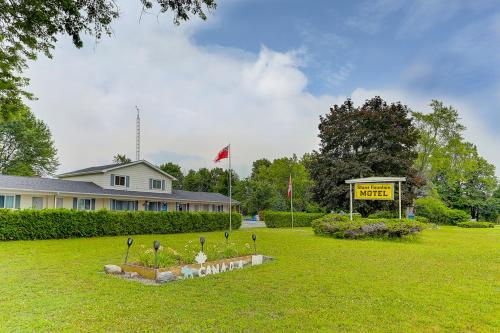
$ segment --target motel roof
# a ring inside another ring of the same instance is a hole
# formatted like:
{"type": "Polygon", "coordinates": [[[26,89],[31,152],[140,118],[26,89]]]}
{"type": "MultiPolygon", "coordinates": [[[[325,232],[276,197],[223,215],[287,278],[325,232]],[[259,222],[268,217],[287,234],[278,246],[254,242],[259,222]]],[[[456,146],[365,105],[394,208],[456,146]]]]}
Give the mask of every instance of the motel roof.
{"type": "Polygon", "coordinates": [[[140,160],[127,163],[119,163],[96,166],[86,168],[64,173],[56,176],[59,178],[63,178],[73,176],[85,175],[90,174],[103,173],[131,166],[138,164],[143,164],[151,168],[160,173],[173,180],[177,180],[176,178],[160,169],[160,168],[149,162],[145,160],[140,160]]]}
{"type": "MultiPolygon", "coordinates": [[[[27,177],[0,175],[0,190],[7,190],[46,193],[52,194],[85,195],[102,197],[125,198],[136,198],[151,200],[162,200],[183,201],[196,202],[219,203],[229,203],[229,197],[219,193],[203,192],[197,192],[178,190],[173,190],[171,194],[167,193],[160,193],[137,191],[106,189],[99,186],[92,182],[46,178],[36,177],[27,177]]],[[[231,200],[235,205],[240,203],[235,200],[231,200]]]]}

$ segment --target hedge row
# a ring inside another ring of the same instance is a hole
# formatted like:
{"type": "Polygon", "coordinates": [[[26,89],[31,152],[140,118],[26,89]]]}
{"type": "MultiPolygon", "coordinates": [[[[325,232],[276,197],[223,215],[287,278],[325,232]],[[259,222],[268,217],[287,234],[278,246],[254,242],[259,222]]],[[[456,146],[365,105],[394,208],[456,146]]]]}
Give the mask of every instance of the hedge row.
{"type": "MultiPolygon", "coordinates": [[[[292,220],[291,212],[262,211],[259,214],[260,219],[263,220],[268,228],[287,228],[292,226],[292,220]]],[[[316,213],[294,212],[293,215],[294,220],[293,225],[295,227],[307,227],[311,226],[311,221],[315,220],[325,215],[327,213],[316,213]]]]}
{"type": "MultiPolygon", "coordinates": [[[[381,210],[383,211],[378,211],[369,215],[367,218],[370,219],[394,219],[399,218],[399,212],[393,211],[385,211],[381,210]]],[[[429,223],[429,219],[427,217],[421,216],[415,216],[414,218],[417,222],[428,223],[429,223]]]]}
{"type": "Polygon", "coordinates": [[[458,223],[457,226],[465,228],[494,228],[495,224],[490,222],[482,222],[468,221],[470,222],[466,222],[458,223]]]}
{"type": "Polygon", "coordinates": [[[312,222],[312,227],[316,235],[324,235],[339,238],[357,239],[364,238],[399,238],[418,233],[427,228],[427,224],[415,220],[399,219],[375,219],[357,218],[353,221],[349,221],[349,217],[334,214],[330,214],[312,222]]]}
{"type": "MultiPolygon", "coordinates": [[[[0,240],[22,240],[51,239],[81,237],[90,237],[116,235],[149,234],[161,234],[225,230],[229,229],[229,214],[225,213],[197,212],[156,212],[140,211],[120,212],[104,210],[96,211],[81,211],[62,209],[38,210],[10,210],[0,209],[0,240]]],[[[237,213],[232,213],[232,226],[235,230],[241,226],[242,216],[237,213]]]]}
{"type": "Polygon", "coordinates": [[[415,209],[416,213],[420,216],[428,218],[429,222],[432,223],[446,225],[456,225],[462,222],[466,222],[470,220],[470,215],[462,210],[452,209],[448,208],[445,204],[438,199],[430,197],[424,197],[416,200],[415,209]]]}

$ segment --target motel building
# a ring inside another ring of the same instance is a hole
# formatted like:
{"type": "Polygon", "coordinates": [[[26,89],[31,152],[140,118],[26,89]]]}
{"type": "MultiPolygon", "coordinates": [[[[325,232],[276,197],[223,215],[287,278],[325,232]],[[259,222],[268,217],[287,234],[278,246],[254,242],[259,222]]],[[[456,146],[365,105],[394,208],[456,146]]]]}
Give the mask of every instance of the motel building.
{"type": "MultiPolygon", "coordinates": [[[[148,211],[186,211],[229,212],[229,197],[216,193],[184,191],[172,189],[172,181],[177,179],[154,165],[144,160],[123,164],[114,164],[87,168],[59,175],[55,178],[25,177],[0,175],[0,208],[15,209],[39,209],[62,208],[80,210],[96,210],[105,209],[117,211],[133,210],[148,211]]],[[[239,205],[238,201],[233,201],[232,205],[239,205]]]]}

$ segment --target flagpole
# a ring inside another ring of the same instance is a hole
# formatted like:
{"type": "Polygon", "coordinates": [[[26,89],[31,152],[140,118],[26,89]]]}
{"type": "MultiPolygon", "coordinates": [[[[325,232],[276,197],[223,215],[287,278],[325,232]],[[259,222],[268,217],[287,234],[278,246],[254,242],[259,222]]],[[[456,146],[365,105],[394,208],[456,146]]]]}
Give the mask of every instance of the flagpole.
{"type": "Polygon", "coordinates": [[[290,175],[290,181],[292,185],[291,187],[290,200],[291,213],[292,225],[292,230],[293,228],[294,223],[293,208],[293,186],[291,174],[290,175]]]}
{"type": "Polygon", "coordinates": [[[231,146],[229,143],[228,147],[228,151],[229,159],[228,158],[229,166],[229,218],[230,226],[229,224],[230,230],[231,233],[232,229],[232,193],[231,174],[231,146]]]}

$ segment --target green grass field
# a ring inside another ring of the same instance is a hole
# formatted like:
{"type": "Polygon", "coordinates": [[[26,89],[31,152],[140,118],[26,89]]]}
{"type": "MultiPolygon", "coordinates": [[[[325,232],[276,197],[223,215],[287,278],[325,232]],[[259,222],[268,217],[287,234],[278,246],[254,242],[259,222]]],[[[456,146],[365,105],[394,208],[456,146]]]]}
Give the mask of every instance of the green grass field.
{"type": "MultiPolygon", "coordinates": [[[[444,227],[439,230],[426,230],[419,239],[411,241],[340,240],[314,236],[310,228],[290,229],[256,229],[235,232],[232,237],[249,242],[251,233],[257,233],[259,252],[276,257],[276,261],[265,265],[208,277],[155,286],[149,286],[103,274],[102,269],[106,263],[120,263],[124,255],[126,237],[37,241],[0,242],[0,331],[55,331],[202,332],[274,332],[349,331],[410,332],[414,331],[437,332],[500,332],[500,229],[465,229],[454,227],[444,227]]],[[[181,247],[189,240],[198,238],[198,234],[135,236],[135,245],[150,244],[157,238],[166,246],[181,247]]],[[[222,233],[205,233],[208,243],[211,239],[223,237],[222,233]]]]}

